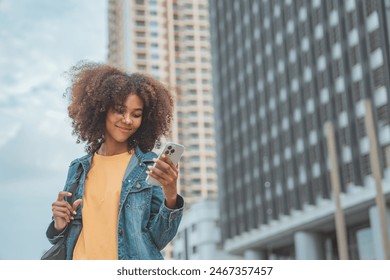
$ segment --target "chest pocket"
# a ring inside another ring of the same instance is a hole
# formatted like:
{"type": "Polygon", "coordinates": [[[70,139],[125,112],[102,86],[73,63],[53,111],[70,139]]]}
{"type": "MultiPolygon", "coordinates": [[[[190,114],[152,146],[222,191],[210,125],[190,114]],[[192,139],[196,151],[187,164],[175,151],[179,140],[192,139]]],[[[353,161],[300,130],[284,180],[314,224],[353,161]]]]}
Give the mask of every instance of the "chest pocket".
{"type": "Polygon", "coordinates": [[[129,194],[127,199],[126,208],[131,208],[142,209],[147,207],[148,205],[150,208],[150,204],[152,193],[152,186],[148,184],[145,180],[138,180],[132,188],[130,189],[129,194]]]}

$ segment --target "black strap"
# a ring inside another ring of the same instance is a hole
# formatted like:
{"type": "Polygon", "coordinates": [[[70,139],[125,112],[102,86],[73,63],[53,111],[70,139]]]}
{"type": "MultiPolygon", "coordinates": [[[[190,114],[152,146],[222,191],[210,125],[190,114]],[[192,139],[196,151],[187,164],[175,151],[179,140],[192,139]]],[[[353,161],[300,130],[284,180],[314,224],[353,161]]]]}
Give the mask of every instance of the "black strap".
{"type": "Polygon", "coordinates": [[[78,190],[79,182],[81,175],[81,174],[83,170],[82,165],[80,162],[78,169],[75,182],[71,185],[68,191],[73,195],[69,197],[65,197],[66,201],[72,206],[75,199],[75,196],[78,190]]]}
{"type": "MultiPolygon", "coordinates": [[[[72,184],[68,190],[68,191],[73,194],[69,197],[65,197],[65,199],[72,207],[75,200],[75,197],[78,190],[79,182],[81,175],[81,174],[83,170],[82,165],[80,162],[78,169],[75,182],[73,183],[72,184]]],[[[71,220],[67,227],[66,232],[65,230],[64,236],[67,237],[69,233],[70,229],[70,228],[72,225],[72,220],[71,220]]]]}

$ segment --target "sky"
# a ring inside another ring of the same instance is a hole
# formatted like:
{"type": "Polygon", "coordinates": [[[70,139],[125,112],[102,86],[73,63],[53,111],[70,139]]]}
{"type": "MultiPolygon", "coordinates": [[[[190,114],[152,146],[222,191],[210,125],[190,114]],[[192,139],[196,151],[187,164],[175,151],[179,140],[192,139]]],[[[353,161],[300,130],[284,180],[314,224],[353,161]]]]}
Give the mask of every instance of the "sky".
{"type": "Polygon", "coordinates": [[[107,55],[107,0],[63,0],[59,1],[47,0],[0,0],[0,222],[0,259],[13,260],[26,260],[39,259],[44,251],[51,247],[44,234],[51,219],[51,206],[64,186],[68,167],[71,161],[85,153],[83,144],[76,144],[76,137],[72,135],[71,123],[66,110],[68,103],[63,94],[69,85],[65,72],[82,60],[105,62],[107,55]]]}

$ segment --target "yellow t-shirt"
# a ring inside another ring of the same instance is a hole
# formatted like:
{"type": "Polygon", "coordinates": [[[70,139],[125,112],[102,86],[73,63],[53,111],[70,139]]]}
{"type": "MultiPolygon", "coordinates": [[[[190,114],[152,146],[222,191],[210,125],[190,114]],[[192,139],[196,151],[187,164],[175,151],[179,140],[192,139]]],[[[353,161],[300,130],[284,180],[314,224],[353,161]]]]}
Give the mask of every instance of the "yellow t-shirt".
{"type": "Polygon", "coordinates": [[[82,205],[82,215],[83,227],[75,247],[73,255],[74,260],[80,259],[111,260],[118,259],[117,246],[117,228],[119,205],[122,182],[125,171],[132,155],[127,152],[112,156],[103,156],[95,153],[85,183],[82,205]]]}

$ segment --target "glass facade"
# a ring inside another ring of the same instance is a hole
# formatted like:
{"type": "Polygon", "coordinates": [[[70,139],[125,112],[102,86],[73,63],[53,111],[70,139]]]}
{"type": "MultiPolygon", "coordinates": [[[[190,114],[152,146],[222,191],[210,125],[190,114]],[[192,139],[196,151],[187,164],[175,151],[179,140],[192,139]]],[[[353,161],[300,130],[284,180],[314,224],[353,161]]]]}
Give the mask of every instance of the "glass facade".
{"type": "MultiPolygon", "coordinates": [[[[214,95],[217,142],[219,193],[223,241],[229,241],[255,229],[260,231],[309,206],[318,207],[320,203],[331,200],[332,196],[325,122],[330,121],[335,125],[338,158],[342,192],[348,194],[351,188],[368,188],[366,179],[372,175],[365,118],[364,100],[371,100],[379,146],[382,151],[379,155],[382,175],[389,169],[390,122],[389,37],[385,1],[338,0],[285,0],[260,1],[250,0],[219,0],[210,2],[214,95]]],[[[360,232],[356,243],[361,245],[369,232],[360,232]]]]}

